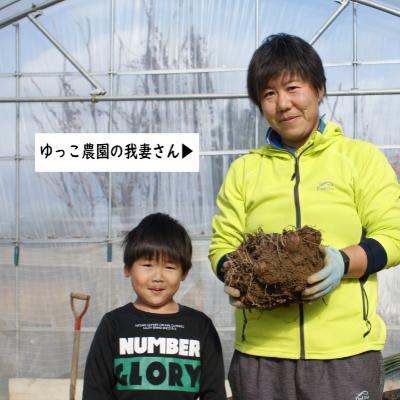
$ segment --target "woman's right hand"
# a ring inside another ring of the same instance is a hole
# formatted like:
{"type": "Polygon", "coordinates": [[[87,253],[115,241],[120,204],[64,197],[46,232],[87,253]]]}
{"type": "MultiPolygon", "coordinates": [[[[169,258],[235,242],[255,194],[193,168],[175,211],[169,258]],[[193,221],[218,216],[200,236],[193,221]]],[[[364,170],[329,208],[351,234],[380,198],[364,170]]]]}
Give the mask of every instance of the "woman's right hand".
{"type": "Polygon", "coordinates": [[[241,293],[240,292],[238,289],[225,285],[224,288],[224,292],[229,295],[229,301],[231,305],[237,308],[246,308],[246,307],[240,300],[241,293]]]}

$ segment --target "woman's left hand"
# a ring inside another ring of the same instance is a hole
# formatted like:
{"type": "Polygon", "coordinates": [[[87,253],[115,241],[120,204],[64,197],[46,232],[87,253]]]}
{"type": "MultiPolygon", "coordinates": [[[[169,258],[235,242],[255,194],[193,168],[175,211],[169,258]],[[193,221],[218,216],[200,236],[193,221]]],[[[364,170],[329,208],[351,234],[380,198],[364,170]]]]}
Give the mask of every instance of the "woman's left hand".
{"type": "Polygon", "coordinates": [[[302,299],[305,301],[312,301],[322,297],[332,291],[339,285],[344,274],[345,268],[343,257],[339,251],[332,247],[327,247],[325,250],[326,254],[325,259],[325,265],[323,269],[307,278],[308,287],[302,292],[302,299]]]}

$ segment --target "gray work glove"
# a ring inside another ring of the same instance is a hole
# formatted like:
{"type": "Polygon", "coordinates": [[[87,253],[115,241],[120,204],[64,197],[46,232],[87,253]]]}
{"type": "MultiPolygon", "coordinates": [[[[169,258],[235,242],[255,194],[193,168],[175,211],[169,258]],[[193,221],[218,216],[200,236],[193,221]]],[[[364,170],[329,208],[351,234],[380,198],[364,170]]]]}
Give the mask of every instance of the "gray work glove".
{"type": "Polygon", "coordinates": [[[305,301],[314,301],[333,291],[339,285],[344,274],[345,268],[344,261],[340,251],[332,247],[327,247],[325,250],[325,265],[323,269],[307,278],[308,287],[302,292],[302,299],[305,301]]]}

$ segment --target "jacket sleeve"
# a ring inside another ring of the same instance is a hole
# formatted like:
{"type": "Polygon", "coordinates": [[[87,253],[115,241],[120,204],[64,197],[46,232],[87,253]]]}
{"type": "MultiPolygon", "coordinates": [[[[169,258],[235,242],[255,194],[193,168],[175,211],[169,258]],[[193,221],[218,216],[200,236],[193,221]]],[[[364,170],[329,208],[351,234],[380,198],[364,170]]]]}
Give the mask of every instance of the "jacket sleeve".
{"type": "Polygon", "coordinates": [[[209,256],[214,272],[218,274],[217,268],[219,261],[227,254],[235,250],[244,241],[245,219],[245,201],[243,187],[244,163],[244,158],[242,157],[233,162],[225,177],[224,181],[219,191],[216,202],[219,212],[214,216],[212,224],[212,238],[209,252],[209,256]]]}
{"type": "Polygon", "coordinates": [[[386,252],[387,258],[386,268],[400,263],[400,189],[395,172],[382,152],[372,145],[368,144],[366,149],[362,151],[363,163],[360,163],[361,167],[358,171],[358,175],[355,190],[356,202],[365,233],[366,238],[374,239],[380,243],[386,252]]]}
{"type": "Polygon", "coordinates": [[[91,345],[88,355],[85,368],[82,400],[109,400],[113,399],[113,388],[115,385],[115,381],[113,373],[113,355],[114,343],[111,324],[106,315],[105,314],[98,327],[91,345]]]}
{"type": "Polygon", "coordinates": [[[219,400],[226,399],[225,383],[225,379],[222,348],[218,334],[213,324],[210,319],[208,329],[206,332],[204,343],[201,352],[202,365],[200,391],[199,396],[200,400],[219,400]]]}

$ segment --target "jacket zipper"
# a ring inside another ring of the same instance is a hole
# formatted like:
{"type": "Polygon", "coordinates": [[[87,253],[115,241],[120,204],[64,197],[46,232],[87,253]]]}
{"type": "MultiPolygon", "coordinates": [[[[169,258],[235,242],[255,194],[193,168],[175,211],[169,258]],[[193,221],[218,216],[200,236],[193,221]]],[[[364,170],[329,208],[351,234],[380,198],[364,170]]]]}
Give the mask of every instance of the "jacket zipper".
{"type": "Polygon", "coordinates": [[[294,194],[294,198],[296,215],[296,228],[301,228],[301,217],[300,208],[299,197],[299,193],[298,189],[300,181],[299,167],[298,160],[301,154],[300,153],[299,157],[294,156],[295,158],[295,170],[292,179],[295,178],[294,194]]]}
{"type": "MultiPolygon", "coordinates": [[[[302,151],[298,156],[292,154],[295,159],[295,168],[294,173],[291,180],[295,179],[294,192],[294,197],[296,217],[296,228],[301,228],[301,217],[299,197],[299,185],[300,181],[299,164],[299,159],[302,154],[308,149],[308,147],[302,151]]],[[[299,311],[300,345],[300,359],[305,360],[305,354],[304,331],[304,309],[302,304],[299,304],[299,311]]]]}

